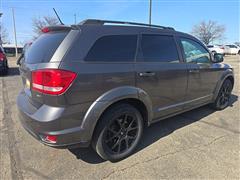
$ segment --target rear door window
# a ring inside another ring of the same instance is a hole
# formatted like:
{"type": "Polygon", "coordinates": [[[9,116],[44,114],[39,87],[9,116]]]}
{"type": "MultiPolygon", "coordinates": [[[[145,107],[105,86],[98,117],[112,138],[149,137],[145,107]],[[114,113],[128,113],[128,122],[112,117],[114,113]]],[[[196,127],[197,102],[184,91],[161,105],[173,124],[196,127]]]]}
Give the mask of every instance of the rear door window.
{"type": "Polygon", "coordinates": [[[35,40],[29,48],[25,55],[25,62],[30,64],[34,64],[39,63],[49,62],[57,49],[67,34],[67,32],[54,32],[50,33],[47,33],[43,34],[35,40]]]}
{"type": "Polygon", "coordinates": [[[137,42],[137,35],[111,35],[107,36],[104,36],[97,40],[90,50],[89,51],[85,59],[85,61],[104,62],[133,62],[135,57],[137,42]]]}
{"type": "Polygon", "coordinates": [[[178,52],[177,49],[175,41],[173,37],[174,36],[162,35],[142,35],[141,47],[142,49],[143,57],[145,62],[179,62],[178,52]]]}

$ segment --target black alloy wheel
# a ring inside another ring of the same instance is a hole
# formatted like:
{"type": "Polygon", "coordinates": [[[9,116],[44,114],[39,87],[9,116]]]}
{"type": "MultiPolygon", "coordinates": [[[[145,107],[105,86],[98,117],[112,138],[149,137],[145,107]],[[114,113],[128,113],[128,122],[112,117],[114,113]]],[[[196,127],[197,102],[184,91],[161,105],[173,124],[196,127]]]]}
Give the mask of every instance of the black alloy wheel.
{"type": "Polygon", "coordinates": [[[128,104],[118,104],[107,111],[100,120],[101,121],[98,125],[96,132],[94,134],[93,142],[93,146],[96,151],[103,159],[113,161],[118,161],[129,156],[133,152],[137,145],[141,137],[143,129],[143,120],[142,116],[138,110],[134,107],[128,104]]]}
{"type": "Polygon", "coordinates": [[[219,92],[217,99],[215,101],[214,105],[215,109],[220,110],[224,109],[229,105],[230,101],[231,94],[233,86],[231,81],[228,79],[226,80],[225,80],[219,92]]]}

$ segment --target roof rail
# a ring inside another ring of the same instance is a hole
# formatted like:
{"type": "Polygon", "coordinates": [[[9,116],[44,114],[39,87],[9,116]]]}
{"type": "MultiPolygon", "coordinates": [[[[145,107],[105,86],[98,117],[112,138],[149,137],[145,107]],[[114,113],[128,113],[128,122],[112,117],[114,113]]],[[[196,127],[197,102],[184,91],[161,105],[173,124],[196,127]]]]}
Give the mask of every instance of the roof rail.
{"type": "Polygon", "coordinates": [[[103,25],[107,23],[112,24],[118,24],[133,25],[141,26],[152,27],[156,28],[167,29],[174,30],[174,28],[170,27],[168,27],[156,25],[141,23],[132,22],[118,21],[105,20],[93,19],[88,19],[86,20],[85,20],[79,23],[79,25],[103,25]]]}

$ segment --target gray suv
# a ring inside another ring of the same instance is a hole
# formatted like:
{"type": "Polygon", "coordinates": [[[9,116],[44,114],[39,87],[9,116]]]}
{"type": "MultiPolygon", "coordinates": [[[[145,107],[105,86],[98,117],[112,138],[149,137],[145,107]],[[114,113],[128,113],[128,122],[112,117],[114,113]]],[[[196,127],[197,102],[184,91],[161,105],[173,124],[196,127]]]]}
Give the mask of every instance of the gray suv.
{"type": "Polygon", "coordinates": [[[197,39],[190,35],[176,31],[173,28],[153,25],[127,22],[95,20],[90,19],[73,26],[52,26],[44,28],[41,35],[27,50],[19,63],[24,88],[19,94],[17,100],[21,122],[24,128],[33,136],[44,144],[54,147],[74,148],[79,146],[84,147],[91,145],[102,158],[111,161],[118,161],[130,155],[138,144],[143,133],[144,126],[148,126],[155,122],[210,103],[215,109],[220,110],[228,106],[231,93],[234,83],[233,69],[229,65],[222,63],[223,57],[220,53],[212,55],[204,45],[197,39]]]}

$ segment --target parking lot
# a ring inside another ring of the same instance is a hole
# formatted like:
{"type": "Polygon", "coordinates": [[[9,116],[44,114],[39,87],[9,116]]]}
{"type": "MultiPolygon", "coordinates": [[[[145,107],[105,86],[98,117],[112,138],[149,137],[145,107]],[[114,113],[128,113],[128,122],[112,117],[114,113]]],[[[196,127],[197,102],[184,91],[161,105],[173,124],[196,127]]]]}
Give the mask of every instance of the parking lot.
{"type": "Polygon", "coordinates": [[[140,145],[134,154],[121,162],[115,163],[101,160],[94,151],[89,148],[72,150],[64,149],[56,149],[48,147],[38,142],[27,133],[21,126],[18,117],[16,102],[16,97],[22,86],[15,58],[9,58],[9,63],[11,68],[8,76],[0,77],[0,151],[1,155],[0,174],[0,179],[107,179],[159,179],[161,178],[168,179],[191,178],[240,179],[240,110],[238,97],[240,93],[239,88],[240,76],[239,72],[240,56],[235,56],[225,56],[225,62],[230,64],[234,67],[235,75],[235,85],[231,99],[231,105],[226,109],[222,111],[213,111],[207,106],[202,107],[166,120],[157,123],[146,129],[140,145]]]}

